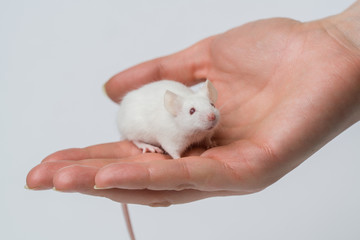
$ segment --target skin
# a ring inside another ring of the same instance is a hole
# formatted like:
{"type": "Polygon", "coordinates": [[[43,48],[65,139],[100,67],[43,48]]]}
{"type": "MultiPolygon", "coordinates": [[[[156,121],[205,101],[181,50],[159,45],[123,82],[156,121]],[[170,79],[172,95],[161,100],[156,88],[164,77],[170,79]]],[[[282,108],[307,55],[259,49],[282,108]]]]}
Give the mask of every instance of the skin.
{"type": "Polygon", "coordinates": [[[102,144],[79,149],[68,149],[51,154],[29,172],[27,179],[27,187],[38,190],[55,188],[60,191],[81,193],[108,198],[118,202],[160,206],[190,202],[208,197],[247,194],[261,191],[295,168],[328,142],[360,119],[360,40],[358,34],[360,26],[360,1],[339,15],[311,22],[302,23],[289,19],[271,19],[252,22],[218,35],[207,38],[180,52],[143,63],[117,74],[106,83],[105,88],[108,96],[117,103],[126,92],[151,81],[170,79],[192,85],[206,78],[210,79],[218,91],[216,106],[221,111],[221,123],[214,137],[218,146],[210,149],[194,148],[179,159],[172,160],[166,155],[151,153],[144,154],[128,141],[102,144]]]}

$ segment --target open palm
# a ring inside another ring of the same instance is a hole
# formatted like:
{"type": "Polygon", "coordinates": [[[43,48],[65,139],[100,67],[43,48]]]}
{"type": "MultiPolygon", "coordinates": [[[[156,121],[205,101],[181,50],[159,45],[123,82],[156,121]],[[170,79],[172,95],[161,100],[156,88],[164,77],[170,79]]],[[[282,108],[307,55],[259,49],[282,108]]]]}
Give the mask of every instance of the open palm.
{"type": "Polygon", "coordinates": [[[40,164],[30,171],[27,180],[28,187],[35,189],[48,189],[54,186],[60,191],[73,191],[110,198],[115,201],[160,206],[188,202],[212,196],[246,194],[262,190],[289,172],[338,134],[359,120],[359,68],[360,60],[358,52],[336,38],[336,32],[332,33],[326,26],[327,19],[308,23],[301,23],[288,19],[269,19],[250,23],[221,34],[210,37],[179,53],[146,62],[115,75],[106,85],[107,95],[117,103],[126,92],[149,82],[164,79],[171,79],[192,85],[206,78],[210,79],[218,91],[219,97],[216,106],[220,109],[221,117],[220,126],[214,137],[219,147],[208,149],[192,149],[182,158],[170,161],[168,156],[159,154],[143,154],[131,143],[127,141],[97,145],[81,149],[69,149],[57,152],[49,156],[40,164]]]}

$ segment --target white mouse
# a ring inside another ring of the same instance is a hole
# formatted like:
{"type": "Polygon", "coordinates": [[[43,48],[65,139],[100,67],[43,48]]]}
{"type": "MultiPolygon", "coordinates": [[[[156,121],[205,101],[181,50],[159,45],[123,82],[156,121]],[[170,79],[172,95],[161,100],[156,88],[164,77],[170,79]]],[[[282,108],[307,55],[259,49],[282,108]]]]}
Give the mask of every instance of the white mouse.
{"type": "Polygon", "coordinates": [[[211,139],[219,122],[219,111],[215,108],[214,104],[217,98],[217,91],[208,79],[196,93],[190,88],[176,81],[162,80],[147,84],[126,94],[121,102],[117,120],[119,131],[124,138],[131,141],[144,152],[152,152],[163,153],[163,150],[175,159],[180,158],[183,153],[190,145],[203,142],[208,147],[212,147],[214,144],[211,139]]]}

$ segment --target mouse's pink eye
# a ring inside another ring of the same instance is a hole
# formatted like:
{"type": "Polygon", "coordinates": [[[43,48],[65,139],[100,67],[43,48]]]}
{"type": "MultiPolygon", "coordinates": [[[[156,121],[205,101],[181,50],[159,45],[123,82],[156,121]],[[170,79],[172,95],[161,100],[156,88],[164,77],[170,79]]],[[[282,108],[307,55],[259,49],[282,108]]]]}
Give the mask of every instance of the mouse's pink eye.
{"type": "Polygon", "coordinates": [[[191,108],[189,112],[191,116],[196,110],[194,109],[196,108],[191,108]]]}

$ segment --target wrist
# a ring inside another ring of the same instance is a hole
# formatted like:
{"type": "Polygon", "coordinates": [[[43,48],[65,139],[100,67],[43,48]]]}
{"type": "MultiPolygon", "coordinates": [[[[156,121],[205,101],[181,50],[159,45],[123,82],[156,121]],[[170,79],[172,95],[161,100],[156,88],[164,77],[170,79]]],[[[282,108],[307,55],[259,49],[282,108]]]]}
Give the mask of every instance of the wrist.
{"type": "Polygon", "coordinates": [[[351,73],[349,75],[353,79],[352,86],[356,89],[352,89],[356,92],[354,101],[355,109],[353,109],[355,112],[355,122],[360,120],[360,0],[358,0],[347,9],[339,14],[321,20],[322,25],[329,35],[345,48],[346,54],[348,54],[349,64],[350,65],[349,69],[351,73]]]}
{"type": "Polygon", "coordinates": [[[336,15],[323,19],[322,23],[327,32],[341,44],[349,50],[355,55],[360,58],[360,0],[357,0],[354,4],[344,11],[336,15]]]}

